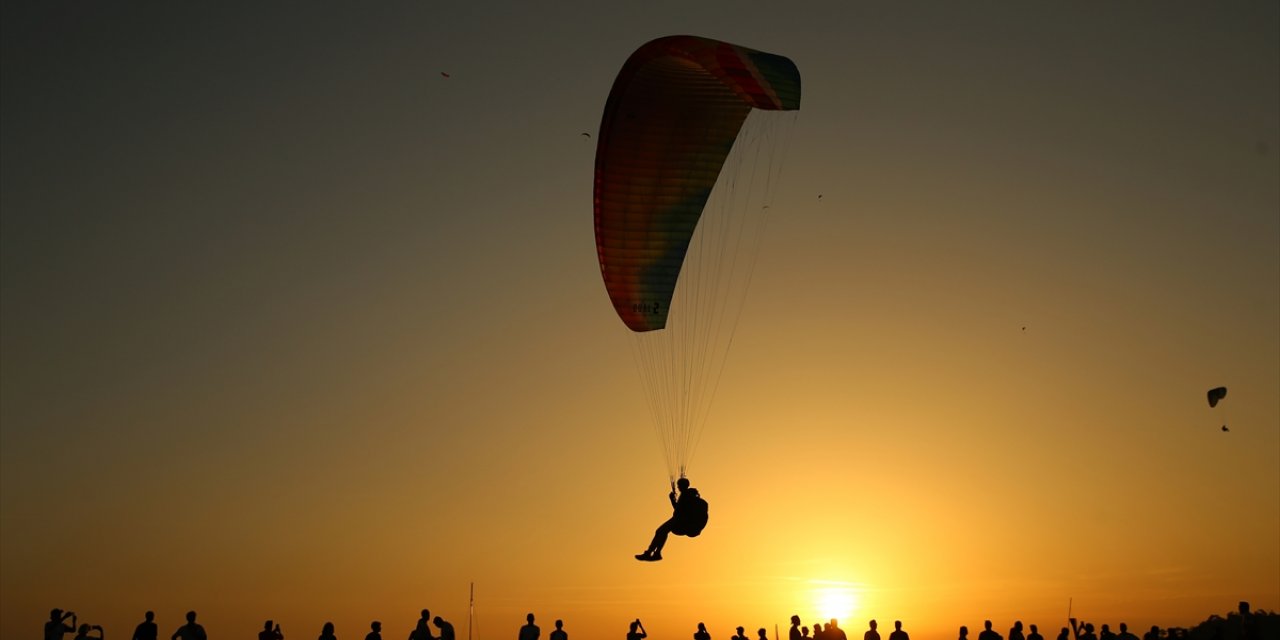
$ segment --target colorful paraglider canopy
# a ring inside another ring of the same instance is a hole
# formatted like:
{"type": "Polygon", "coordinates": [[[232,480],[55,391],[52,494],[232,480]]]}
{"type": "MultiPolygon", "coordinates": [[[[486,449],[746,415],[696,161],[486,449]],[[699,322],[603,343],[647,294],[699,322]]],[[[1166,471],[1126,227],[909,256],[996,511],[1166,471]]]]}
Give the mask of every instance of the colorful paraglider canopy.
{"type": "Polygon", "coordinates": [[[615,310],[629,329],[640,332],[665,328],[672,297],[694,230],[745,119],[752,109],[798,110],[800,101],[800,77],[795,65],[787,58],[705,38],[690,36],[670,36],[651,41],[634,52],[620,70],[607,100],[597,138],[594,198],[595,235],[601,272],[615,310]]]}
{"type": "Polygon", "coordinates": [[[1227,393],[1227,387],[1217,387],[1209,390],[1207,393],[1207,397],[1208,403],[1211,408],[1216,406],[1219,401],[1226,397],[1227,393]]]}

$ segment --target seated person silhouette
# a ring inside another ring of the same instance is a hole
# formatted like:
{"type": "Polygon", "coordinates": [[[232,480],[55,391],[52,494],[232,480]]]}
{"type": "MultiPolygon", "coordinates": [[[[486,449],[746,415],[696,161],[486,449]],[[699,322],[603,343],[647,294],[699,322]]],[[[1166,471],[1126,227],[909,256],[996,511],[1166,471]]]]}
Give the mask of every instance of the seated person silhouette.
{"type": "Polygon", "coordinates": [[[699,535],[707,523],[708,517],[708,505],[700,496],[697,489],[689,487],[689,479],[681,477],[676,484],[680,493],[678,498],[674,487],[669,496],[674,515],[658,527],[648,548],[644,553],[635,555],[636,559],[643,561],[658,561],[662,559],[661,552],[670,533],[694,538],[699,535]]]}

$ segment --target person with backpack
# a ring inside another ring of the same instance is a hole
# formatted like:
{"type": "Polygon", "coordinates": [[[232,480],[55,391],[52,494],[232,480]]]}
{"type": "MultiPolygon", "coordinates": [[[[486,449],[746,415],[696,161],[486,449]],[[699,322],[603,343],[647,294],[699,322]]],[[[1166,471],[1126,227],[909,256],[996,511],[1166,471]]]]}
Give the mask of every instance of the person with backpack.
{"type": "Polygon", "coordinates": [[[674,515],[658,527],[648,548],[644,553],[635,556],[638,561],[658,561],[662,559],[661,552],[670,533],[683,536],[697,537],[706,525],[709,517],[709,507],[696,488],[692,488],[688,479],[682,476],[675,485],[679,492],[679,498],[674,488],[669,495],[674,515]]]}

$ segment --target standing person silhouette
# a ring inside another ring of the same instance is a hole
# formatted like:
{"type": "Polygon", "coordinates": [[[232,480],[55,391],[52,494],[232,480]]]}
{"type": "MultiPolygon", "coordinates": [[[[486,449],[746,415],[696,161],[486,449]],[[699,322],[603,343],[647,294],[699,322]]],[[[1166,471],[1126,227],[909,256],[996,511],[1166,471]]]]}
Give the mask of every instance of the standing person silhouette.
{"type": "Polygon", "coordinates": [[[1029,625],[1030,632],[1027,637],[1027,640],[1043,640],[1043,636],[1038,632],[1038,626],[1034,624],[1029,625]]]}
{"type": "Polygon", "coordinates": [[[158,636],[158,628],[154,620],[155,613],[151,611],[146,611],[144,617],[144,621],[138,624],[132,636],[131,640],[157,640],[158,636]]]}
{"type": "Polygon", "coordinates": [[[789,640],[800,640],[804,637],[800,629],[801,620],[798,615],[793,614],[790,618],[791,626],[789,632],[789,640]]]}
{"type": "Polygon", "coordinates": [[[900,620],[894,621],[895,630],[889,634],[889,640],[909,640],[909,636],[908,633],[902,630],[902,624],[900,620]]]}
{"type": "Polygon", "coordinates": [[[273,620],[266,620],[264,624],[264,629],[258,633],[258,640],[283,640],[284,638],[279,625],[275,624],[273,629],[273,620]]]}
{"type": "Polygon", "coordinates": [[[560,618],[555,621],[555,630],[550,633],[549,640],[568,640],[568,635],[563,629],[563,622],[560,618]]]}
{"type": "Polygon", "coordinates": [[[662,557],[661,552],[666,543],[669,533],[691,537],[699,535],[707,522],[707,503],[701,497],[697,489],[690,487],[689,479],[681,477],[668,495],[673,511],[672,516],[658,527],[646,551],[635,556],[638,561],[660,561],[662,557]],[[676,489],[680,490],[678,498],[676,489]]]}
{"type": "Polygon", "coordinates": [[[540,629],[534,623],[535,617],[533,613],[528,613],[526,617],[527,623],[521,627],[518,638],[520,640],[537,640],[540,636],[540,629]]]}
{"type": "Polygon", "coordinates": [[[1068,619],[1072,626],[1072,632],[1077,640],[1099,640],[1094,632],[1094,625],[1088,622],[1080,624],[1075,618],[1068,619]]]}
{"type": "Polygon", "coordinates": [[[693,635],[693,640],[711,640],[711,636],[707,631],[704,622],[699,622],[697,626],[697,631],[693,635]]]}
{"type": "Polygon", "coordinates": [[[1117,640],[1138,640],[1137,636],[1129,631],[1128,628],[1127,623],[1123,622],[1119,625],[1120,632],[1117,636],[1117,640]]]}
{"type": "Polygon", "coordinates": [[[847,640],[847,636],[844,631],[839,626],[836,618],[831,618],[825,629],[825,640],[847,640]]]}
{"type": "Polygon", "coordinates": [[[984,622],[984,630],[978,635],[978,640],[1003,640],[1000,635],[992,629],[992,623],[989,619],[984,622]]]}
{"type": "Polygon", "coordinates": [[[638,618],[629,624],[629,632],[627,633],[626,640],[642,640],[647,637],[647,635],[640,620],[638,618]]]}
{"type": "Polygon", "coordinates": [[[958,633],[958,640],[967,640],[968,631],[967,626],[960,626],[958,633]]]}
{"type": "Polygon", "coordinates": [[[813,640],[826,640],[827,637],[822,624],[818,622],[815,622],[813,628],[813,640]]]}
{"type": "Polygon", "coordinates": [[[1008,640],[1025,640],[1023,633],[1023,625],[1020,620],[1015,622],[1008,635],[1008,640]]]}
{"type": "Polygon", "coordinates": [[[380,621],[375,620],[370,623],[371,631],[365,636],[365,640],[382,640],[381,630],[383,629],[380,621]]]}
{"type": "Polygon", "coordinates": [[[415,628],[409,633],[408,640],[435,640],[430,630],[429,625],[432,619],[428,609],[422,609],[420,617],[415,624],[415,628]]]}
{"type": "Polygon", "coordinates": [[[766,628],[759,628],[758,631],[758,636],[759,640],[769,640],[766,628]]]}
{"type": "Polygon", "coordinates": [[[744,627],[738,626],[736,629],[736,635],[732,636],[730,640],[749,640],[745,635],[744,627]]]}
{"type": "Polygon", "coordinates": [[[65,633],[75,633],[77,624],[76,614],[70,611],[64,612],[60,609],[55,608],[50,611],[50,620],[44,624],[44,640],[62,640],[65,633]],[[68,618],[72,619],[70,625],[65,623],[68,618]]]}
{"type": "Polygon", "coordinates": [[[317,640],[337,640],[335,633],[335,628],[333,622],[327,622],[323,625],[321,634],[318,636],[317,640]]]}
{"type": "Polygon", "coordinates": [[[195,611],[188,611],[185,616],[187,623],[177,629],[171,637],[171,640],[207,640],[207,636],[203,627],[196,622],[197,615],[195,611]]]}
{"type": "Polygon", "coordinates": [[[880,640],[880,636],[877,630],[878,626],[876,619],[869,620],[869,630],[864,633],[864,640],[880,640]]]}

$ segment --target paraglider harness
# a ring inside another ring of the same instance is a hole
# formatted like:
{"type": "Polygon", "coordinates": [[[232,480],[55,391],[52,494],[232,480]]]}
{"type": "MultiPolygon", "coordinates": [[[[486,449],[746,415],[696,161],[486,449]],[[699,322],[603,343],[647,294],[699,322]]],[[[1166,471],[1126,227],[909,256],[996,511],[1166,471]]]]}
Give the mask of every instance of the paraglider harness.
{"type": "Polygon", "coordinates": [[[709,518],[709,505],[693,487],[681,493],[673,515],[674,526],[671,530],[673,534],[689,537],[697,537],[705,527],[709,518]]]}

